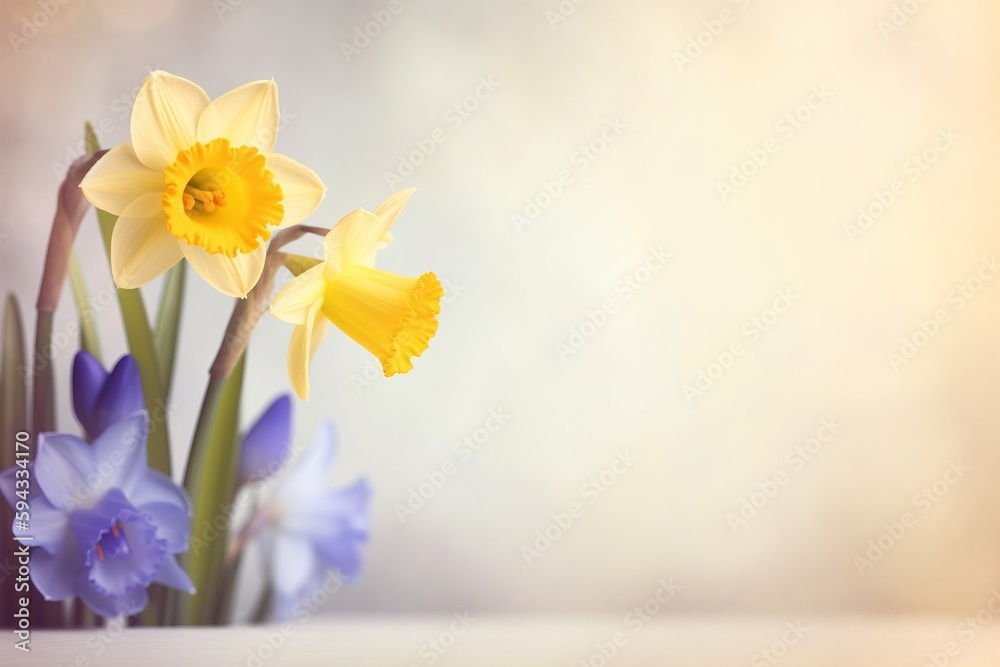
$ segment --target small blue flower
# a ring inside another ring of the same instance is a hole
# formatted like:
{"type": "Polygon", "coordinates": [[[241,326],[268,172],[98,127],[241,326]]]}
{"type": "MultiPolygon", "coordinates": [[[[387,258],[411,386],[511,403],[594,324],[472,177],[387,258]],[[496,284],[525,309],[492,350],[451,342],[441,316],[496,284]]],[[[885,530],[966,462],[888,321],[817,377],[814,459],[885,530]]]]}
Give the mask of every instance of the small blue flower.
{"type": "Polygon", "coordinates": [[[98,437],[107,428],[133,412],[144,408],[144,401],[139,370],[133,357],[126,355],[119,360],[110,374],[106,372],[98,360],[86,351],[79,351],[74,359],[72,377],[74,410],[79,421],[91,439],[98,437]]]}
{"type": "Polygon", "coordinates": [[[290,396],[286,394],[279,397],[271,404],[245,436],[241,448],[237,474],[238,484],[261,481],[270,477],[281,468],[289,454],[291,441],[292,406],[290,396]]]}
{"type": "Polygon", "coordinates": [[[329,571],[334,570],[345,579],[355,578],[361,569],[361,548],[368,539],[370,522],[369,509],[370,491],[366,480],[360,479],[349,487],[338,489],[328,488],[327,480],[334,460],[337,440],[334,426],[330,423],[323,423],[312,445],[295,461],[286,475],[278,481],[258,515],[265,518],[268,524],[262,537],[270,545],[269,572],[274,591],[271,618],[282,619],[290,617],[298,605],[302,605],[322,582],[329,571]]]}
{"type": "MultiPolygon", "coordinates": [[[[146,442],[149,426],[147,412],[139,410],[104,429],[91,445],[73,435],[41,433],[31,476],[30,522],[26,530],[14,526],[14,535],[33,535],[31,555],[31,580],[48,601],[79,597],[94,611],[103,617],[129,616],[141,612],[148,603],[147,587],[154,582],[193,593],[193,584],[173,555],[187,550],[191,507],[189,496],[166,475],[147,468],[146,442]]],[[[0,473],[0,490],[12,506],[16,503],[17,466],[0,473]]]]}

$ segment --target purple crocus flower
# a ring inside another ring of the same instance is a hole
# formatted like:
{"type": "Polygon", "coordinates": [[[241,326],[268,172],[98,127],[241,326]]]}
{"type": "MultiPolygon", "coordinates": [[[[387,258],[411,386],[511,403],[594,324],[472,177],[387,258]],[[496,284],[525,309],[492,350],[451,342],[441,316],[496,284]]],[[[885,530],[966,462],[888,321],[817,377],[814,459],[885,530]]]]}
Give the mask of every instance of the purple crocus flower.
{"type": "Polygon", "coordinates": [[[270,477],[281,468],[289,454],[291,441],[292,406],[290,396],[286,394],[279,397],[268,407],[243,439],[237,471],[238,484],[261,481],[270,477]]]}
{"type": "MultiPolygon", "coordinates": [[[[30,523],[26,529],[14,525],[14,535],[32,535],[31,580],[47,600],[63,600],[77,596],[102,617],[131,616],[143,610],[148,602],[147,587],[154,582],[193,593],[193,584],[173,555],[187,550],[191,505],[187,494],[166,475],[147,468],[146,445],[149,423],[147,412],[139,410],[109,426],[90,445],[74,435],[44,433],[39,436],[36,456],[30,478],[33,495],[30,499],[30,523]]],[[[15,504],[15,479],[19,466],[0,473],[0,489],[10,505],[15,504]]]]}
{"type": "Polygon", "coordinates": [[[368,540],[370,519],[369,512],[370,491],[366,480],[360,479],[350,486],[339,489],[330,489],[327,482],[335,455],[337,434],[332,423],[322,423],[311,447],[298,458],[284,477],[277,482],[266,502],[257,512],[255,520],[266,522],[260,537],[270,546],[269,573],[273,586],[272,619],[289,618],[323,583],[329,571],[335,570],[345,581],[356,577],[361,567],[361,547],[368,540]]]}
{"type": "Polygon", "coordinates": [[[90,438],[94,439],[110,426],[135,411],[144,408],[144,400],[138,367],[133,357],[126,355],[120,359],[109,374],[94,356],[84,350],[75,355],[72,372],[73,403],[76,416],[90,438]]]}

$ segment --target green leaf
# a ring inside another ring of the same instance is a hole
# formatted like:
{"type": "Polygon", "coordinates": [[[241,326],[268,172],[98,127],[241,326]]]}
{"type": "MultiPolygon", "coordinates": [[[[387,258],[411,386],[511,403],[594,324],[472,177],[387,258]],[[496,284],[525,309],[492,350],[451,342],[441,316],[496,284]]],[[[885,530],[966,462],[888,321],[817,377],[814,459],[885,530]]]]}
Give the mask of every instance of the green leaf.
{"type": "Polygon", "coordinates": [[[227,378],[210,378],[196,428],[184,482],[194,504],[191,547],[182,561],[197,590],[195,595],[177,599],[175,618],[182,619],[189,625],[208,625],[216,615],[216,605],[220,602],[218,589],[222,581],[221,573],[226,549],[230,505],[234,496],[239,447],[238,421],[245,365],[245,354],[227,378]]]}
{"type": "MultiPolygon", "coordinates": [[[[147,451],[150,466],[170,476],[171,465],[167,419],[169,411],[168,399],[160,374],[160,364],[142,295],[138,289],[118,289],[117,292],[130,354],[135,358],[140,372],[147,411],[150,419],[150,427],[147,451]]],[[[118,217],[99,209],[97,213],[109,258],[111,232],[118,217]]]]}
{"type": "Polygon", "coordinates": [[[304,272],[318,265],[321,261],[320,259],[306,257],[301,255],[288,253],[283,262],[284,266],[295,276],[299,276],[304,272]]]}
{"type": "Polygon", "coordinates": [[[25,340],[19,305],[16,296],[8,292],[3,311],[2,347],[0,351],[0,386],[2,390],[0,401],[0,449],[2,456],[0,467],[6,469],[15,464],[15,435],[27,429],[27,370],[25,352],[25,340]]]}
{"type": "MultiPolygon", "coordinates": [[[[150,424],[147,452],[150,467],[170,476],[171,464],[167,418],[169,413],[169,406],[166,386],[161,378],[159,357],[142,296],[138,289],[118,289],[117,292],[130,354],[135,358],[141,376],[146,408],[149,414],[150,424]]],[[[118,217],[97,208],[97,216],[104,244],[110,261],[111,238],[118,217]]],[[[85,142],[88,151],[93,152],[101,149],[91,126],[88,122],[85,128],[85,142]]]]}
{"type": "Polygon", "coordinates": [[[164,395],[170,395],[184,292],[186,279],[186,262],[181,261],[168,271],[162,292],[157,316],[154,340],[159,361],[160,378],[164,385],[164,395]]]}
{"type": "Polygon", "coordinates": [[[68,273],[73,298],[80,321],[80,331],[81,349],[85,350],[101,361],[101,353],[99,339],[96,324],[96,314],[93,309],[77,254],[74,249],[71,253],[68,273]]]}
{"type": "MultiPolygon", "coordinates": [[[[8,293],[3,309],[2,336],[0,343],[0,469],[8,469],[16,463],[16,434],[27,430],[27,372],[25,353],[25,341],[19,306],[15,294],[8,293]]],[[[15,591],[15,577],[9,575],[0,584],[0,613],[4,622],[14,618],[15,602],[19,597],[15,591]]],[[[5,556],[15,552],[15,542],[10,528],[0,531],[0,546],[5,556]]],[[[7,527],[11,526],[14,519],[13,511],[6,502],[0,502],[0,522],[7,527]]]]}

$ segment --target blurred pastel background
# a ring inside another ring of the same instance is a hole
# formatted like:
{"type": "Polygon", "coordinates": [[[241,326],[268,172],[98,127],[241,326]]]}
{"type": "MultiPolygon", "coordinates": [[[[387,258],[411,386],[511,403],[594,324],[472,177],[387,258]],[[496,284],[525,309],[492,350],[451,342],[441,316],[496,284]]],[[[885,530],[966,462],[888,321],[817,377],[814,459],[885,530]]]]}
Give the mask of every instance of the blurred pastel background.
{"type": "MultiPolygon", "coordinates": [[[[910,611],[958,612],[983,606],[1000,583],[999,456],[1000,290],[992,259],[1000,249],[997,3],[897,2],[862,0],[822,3],[781,0],[594,0],[270,2],[263,0],[5,0],[0,11],[0,268],[3,286],[32,309],[62,166],[79,149],[84,119],[95,123],[105,147],[127,140],[130,102],[148,71],[161,68],[196,81],[213,97],[252,79],[275,79],[286,119],[276,149],[318,171],[330,191],[311,223],[327,227],[356,207],[374,208],[396,188],[418,187],[380,264],[407,276],[434,269],[448,290],[439,333],[410,375],[378,378],[368,354],[341,334],[332,335],[314,361],[312,401],[296,405],[297,443],[305,446],[320,419],[333,419],[341,431],[337,483],[365,474],[374,486],[373,535],[362,580],[334,596],[328,609],[354,612],[623,611],[649,597],[664,578],[682,586],[669,611],[773,612],[910,611]],[[571,527],[552,529],[566,513],[578,502],[571,527]],[[891,535],[906,512],[913,516],[900,537],[891,535]],[[879,214],[856,227],[859,207],[879,214]]],[[[191,275],[170,421],[174,442],[189,441],[205,380],[233,304],[191,275]]],[[[292,328],[269,318],[260,327],[249,351],[244,423],[287,386],[284,354],[292,328]]],[[[77,241],[92,294],[114,289],[92,216],[77,241]]],[[[126,350],[113,300],[99,322],[106,353],[126,350]]],[[[56,358],[61,421],[70,424],[68,377],[74,343],[56,358]]],[[[67,290],[55,329],[63,332],[76,318],[67,290]]],[[[155,305],[158,283],[144,290],[155,305]]]]}

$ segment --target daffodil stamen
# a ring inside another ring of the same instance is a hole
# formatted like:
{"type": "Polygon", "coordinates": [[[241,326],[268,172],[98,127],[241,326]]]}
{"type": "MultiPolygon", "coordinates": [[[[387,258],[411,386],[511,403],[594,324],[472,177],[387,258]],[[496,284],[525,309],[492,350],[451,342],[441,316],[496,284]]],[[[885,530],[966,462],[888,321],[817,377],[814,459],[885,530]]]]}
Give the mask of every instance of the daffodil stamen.
{"type": "Polygon", "coordinates": [[[185,188],[183,196],[183,203],[185,211],[190,211],[200,202],[205,212],[212,212],[215,208],[226,206],[225,194],[221,190],[208,191],[199,189],[189,184],[185,188]]]}

